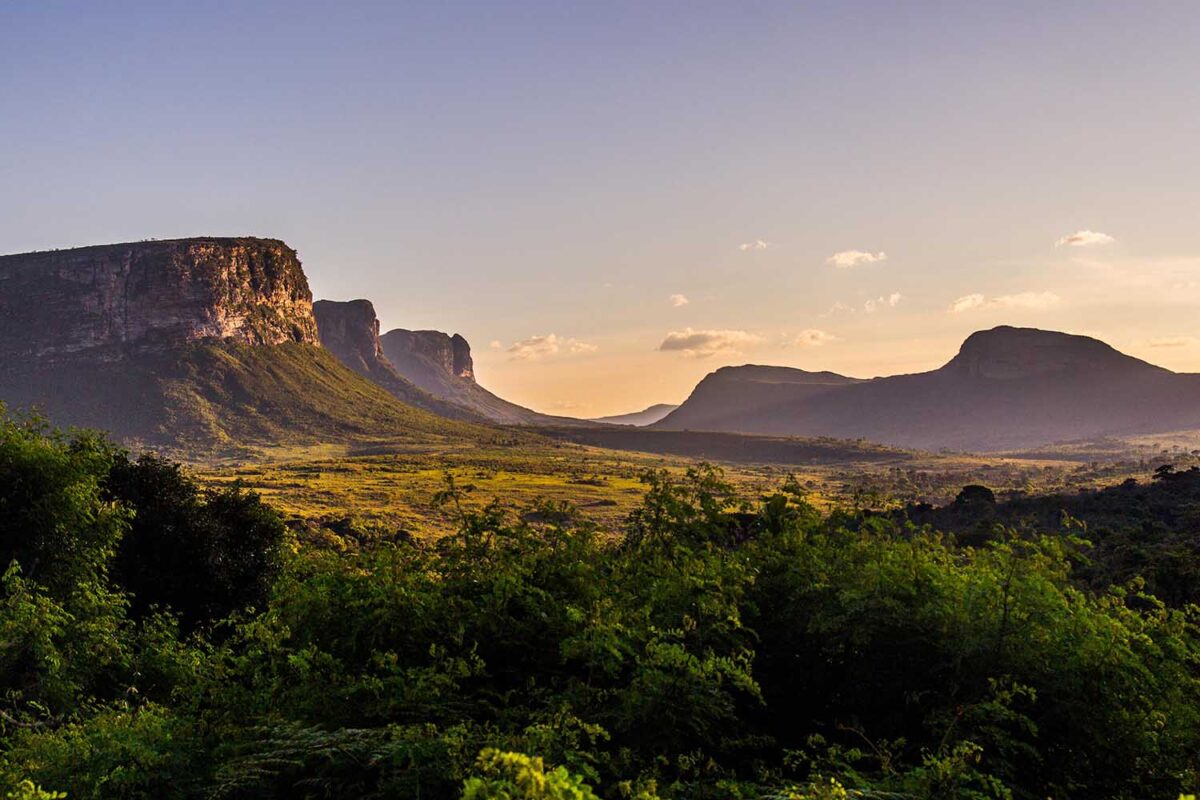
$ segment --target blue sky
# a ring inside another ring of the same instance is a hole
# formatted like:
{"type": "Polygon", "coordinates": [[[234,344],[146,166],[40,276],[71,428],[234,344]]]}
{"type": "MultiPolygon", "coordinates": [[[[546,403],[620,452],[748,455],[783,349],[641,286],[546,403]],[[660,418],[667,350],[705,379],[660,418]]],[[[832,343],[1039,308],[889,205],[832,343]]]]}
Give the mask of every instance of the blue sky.
{"type": "Polygon", "coordinates": [[[1200,370],[1200,97],[1200,4],[1173,3],[867,2],[810,3],[601,2],[419,3],[0,2],[0,252],[172,236],[250,234],[283,238],[299,250],[317,297],[372,299],[385,326],[461,331],[473,343],[481,380],[504,396],[549,411],[600,415],[683,398],[700,377],[724,363],[773,363],[870,375],[932,368],[949,359],[971,330],[1007,323],[1082,332],[1174,369],[1200,370]],[[1063,242],[1080,230],[1104,235],[1063,242]]]}

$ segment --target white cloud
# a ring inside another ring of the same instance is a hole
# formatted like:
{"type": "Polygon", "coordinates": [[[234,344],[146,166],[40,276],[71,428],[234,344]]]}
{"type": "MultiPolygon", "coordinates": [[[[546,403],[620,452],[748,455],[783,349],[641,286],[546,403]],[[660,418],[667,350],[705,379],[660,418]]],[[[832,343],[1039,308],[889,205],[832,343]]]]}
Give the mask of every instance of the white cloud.
{"type": "Polygon", "coordinates": [[[1195,346],[1200,343],[1200,339],[1190,336],[1177,336],[1175,337],[1161,337],[1149,339],[1146,343],[1148,347],[1157,348],[1174,348],[1195,346]]]}
{"type": "Polygon", "coordinates": [[[502,349],[503,346],[501,340],[492,340],[489,345],[491,349],[497,350],[502,349]]]}
{"type": "Polygon", "coordinates": [[[895,292],[888,295],[866,300],[863,308],[865,313],[871,314],[885,307],[892,308],[896,307],[902,299],[902,294],[895,292]]]}
{"type": "Polygon", "coordinates": [[[1057,294],[1048,292],[1026,292],[1000,296],[989,299],[982,294],[976,293],[961,297],[954,301],[949,308],[950,313],[958,313],[978,309],[1011,309],[1044,310],[1058,306],[1061,302],[1061,298],[1057,294]]]}
{"type": "Polygon", "coordinates": [[[1061,304],[1061,297],[1051,292],[1024,292],[1022,293],[997,297],[992,301],[993,305],[1003,308],[1014,308],[1038,310],[1045,310],[1061,304]]]}
{"type": "Polygon", "coordinates": [[[563,338],[551,333],[546,335],[535,336],[516,342],[507,348],[507,352],[511,360],[535,360],[558,353],[564,349],[574,354],[593,352],[599,349],[594,345],[571,338],[563,338]]]}
{"type": "Polygon", "coordinates": [[[793,345],[803,347],[811,347],[820,346],[836,340],[837,337],[822,330],[816,329],[805,329],[795,336],[792,342],[793,345]]]}
{"type": "MultiPolygon", "coordinates": [[[[871,314],[886,308],[895,308],[903,300],[903,295],[897,291],[887,295],[883,295],[873,298],[869,298],[863,302],[861,309],[865,314],[871,314]]],[[[859,309],[839,301],[834,303],[821,317],[829,317],[841,313],[856,314],[859,309]]]]}
{"type": "Polygon", "coordinates": [[[828,258],[826,263],[842,269],[854,267],[859,265],[880,262],[887,259],[886,253],[881,251],[877,253],[855,250],[848,250],[835,253],[828,258]]]}
{"type": "Polygon", "coordinates": [[[768,241],[761,239],[757,239],[752,241],[740,243],[738,249],[743,252],[767,250],[771,245],[768,241]]]}
{"type": "Polygon", "coordinates": [[[974,293],[956,299],[951,305],[949,309],[951,313],[959,313],[973,309],[985,305],[986,299],[984,295],[978,293],[974,293]]]}
{"type": "Polygon", "coordinates": [[[688,357],[703,358],[721,354],[731,354],[739,352],[740,348],[751,346],[762,342],[762,337],[743,330],[720,329],[716,330],[695,330],[687,328],[682,331],[670,331],[659,347],[659,351],[672,351],[681,352],[688,357]]]}
{"type": "Polygon", "coordinates": [[[1066,246],[1079,247],[1110,244],[1115,241],[1114,237],[1104,233],[1084,229],[1063,237],[1058,240],[1055,244],[1056,247],[1066,246]]]}
{"type": "Polygon", "coordinates": [[[684,294],[674,294],[669,297],[670,304],[676,308],[688,305],[690,301],[684,294]]]}
{"type": "Polygon", "coordinates": [[[820,316],[825,317],[832,316],[839,313],[855,313],[856,309],[839,301],[834,303],[826,313],[820,316]]]}

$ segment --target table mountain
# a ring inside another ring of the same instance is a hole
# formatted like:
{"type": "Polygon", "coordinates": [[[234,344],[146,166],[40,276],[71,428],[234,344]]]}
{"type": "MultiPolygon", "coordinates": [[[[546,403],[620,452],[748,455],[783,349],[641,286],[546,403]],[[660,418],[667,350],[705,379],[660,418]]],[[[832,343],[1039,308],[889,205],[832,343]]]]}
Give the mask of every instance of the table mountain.
{"type": "Polygon", "coordinates": [[[490,435],[485,429],[453,422],[403,402],[347,368],[320,346],[308,283],[294,249],[275,239],[198,237],[186,239],[115,244],[0,257],[0,400],[11,408],[38,407],[56,424],[103,428],[124,440],[190,451],[379,438],[440,441],[490,435]]]}
{"type": "Polygon", "coordinates": [[[218,340],[254,345],[318,341],[308,285],[295,251],[279,240],[247,238],[197,238],[105,245],[0,257],[0,360],[21,357],[51,358],[85,352],[93,359],[114,358],[131,349],[153,349],[183,342],[218,340]]]}

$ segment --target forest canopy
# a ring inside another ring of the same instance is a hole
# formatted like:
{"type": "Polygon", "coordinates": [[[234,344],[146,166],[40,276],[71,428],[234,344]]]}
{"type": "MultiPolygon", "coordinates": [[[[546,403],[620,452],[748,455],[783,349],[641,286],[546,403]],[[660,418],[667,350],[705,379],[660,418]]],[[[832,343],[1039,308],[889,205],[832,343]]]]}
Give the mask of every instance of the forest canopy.
{"type": "MultiPolygon", "coordinates": [[[[178,465],[150,456],[136,458],[93,433],[59,433],[38,422],[5,418],[0,425],[0,785],[9,797],[128,798],[846,798],[1173,798],[1200,783],[1200,634],[1197,608],[1179,599],[1164,604],[1125,566],[1107,573],[1083,526],[1041,532],[994,524],[985,536],[955,536],[895,515],[815,511],[794,481],[765,497],[739,497],[712,467],[646,475],[646,497],[616,537],[554,503],[512,517],[496,506],[460,514],[457,533],[438,539],[382,538],[335,547],[306,540],[258,497],[238,486],[206,490],[178,465]]],[[[449,484],[440,499],[452,509],[466,487],[449,484]]]]}

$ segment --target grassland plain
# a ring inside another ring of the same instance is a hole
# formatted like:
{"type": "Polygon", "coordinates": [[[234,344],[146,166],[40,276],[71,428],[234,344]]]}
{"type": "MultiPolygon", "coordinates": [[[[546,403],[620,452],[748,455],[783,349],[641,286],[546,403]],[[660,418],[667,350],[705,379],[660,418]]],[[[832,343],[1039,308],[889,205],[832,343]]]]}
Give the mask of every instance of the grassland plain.
{"type": "MultiPolygon", "coordinates": [[[[526,513],[537,500],[571,504],[607,530],[614,530],[643,497],[642,476],[652,469],[679,473],[703,460],[679,455],[621,451],[568,443],[526,441],[518,446],[454,446],[435,449],[381,441],[349,447],[334,445],[265,449],[251,459],[192,465],[199,478],[214,485],[237,481],[256,491],[293,520],[321,527],[387,534],[402,530],[416,536],[437,535],[453,530],[457,511],[435,501],[450,479],[466,492],[465,506],[474,510],[494,501],[513,513],[526,513]]],[[[842,457],[809,464],[735,463],[716,461],[728,480],[747,493],[767,492],[794,476],[817,507],[888,507],[908,502],[948,503],[964,485],[978,483],[992,487],[1001,497],[1102,487],[1130,478],[1147,478],[1165,459],[1182,467],[1200,460],[1185,451],[1125,452],[1111,459],[1085,462],[1049,453],[1044,457],[978,456],[889,450],[884,458],[876,448],[854,449],[854,443],[846,443],[842,457]]]]}

